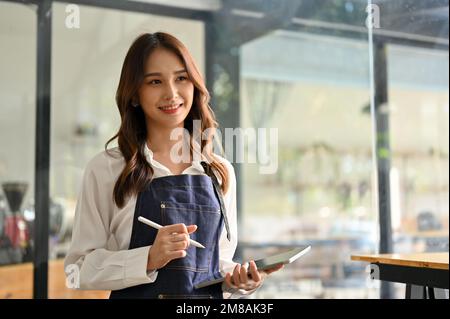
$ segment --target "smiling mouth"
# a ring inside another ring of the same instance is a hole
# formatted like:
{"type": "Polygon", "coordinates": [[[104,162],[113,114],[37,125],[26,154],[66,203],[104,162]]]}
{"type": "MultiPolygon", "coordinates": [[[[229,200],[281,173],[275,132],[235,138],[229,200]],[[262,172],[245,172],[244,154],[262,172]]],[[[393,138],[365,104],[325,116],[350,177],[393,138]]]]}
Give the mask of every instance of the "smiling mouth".
{"type": "Polygon", "coordinates": [[[183,105],[183,103],[179,103],[179,104],[170,105],[168,106],[164,106],[158,107],[160,110],[165,111],[173,111],[177,109],[183,105]]]}

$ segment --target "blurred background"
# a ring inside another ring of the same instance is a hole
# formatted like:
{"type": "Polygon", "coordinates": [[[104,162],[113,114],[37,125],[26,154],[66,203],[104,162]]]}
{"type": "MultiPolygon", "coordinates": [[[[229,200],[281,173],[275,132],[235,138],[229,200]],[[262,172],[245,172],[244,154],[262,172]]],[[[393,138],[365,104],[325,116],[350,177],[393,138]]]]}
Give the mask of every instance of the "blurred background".
{"type": "MultiPolygon", "coordinates": [[[[312,245],[311,253],[270,277],[252,298],[380,298],[380,286],[369,281],[367,264],[349,260],[353,253],[448,251],[449,211],[449,21],[448,0],[345,1],[320,0],[168,0],[124,1],[81,0],[72,2],[54,1],[0,0],[0,205],[0,298],[103,298],[109,295],[106,291],[74,291],[66,288],[62,262],[70,243],[74,212],[84,167],[94,155],[103,150],[105,142],[117,132],[120,120],[114,98],[124,57],[132,41],[141,33],[161,31],[172,33],[187,45],[200,67],[212,96],[211,104],[222,128],[278,128],[278,170],[272,174],[261,174],[257,163],[234,163],[238,185],[239,245],[234,260],[241,261],[262,256],[276,249],[302,244],[312,245]],[[67,24],[68,18],[79,10],[79,25],[67,24]]],[[[387,297],[404,299],[404,284],[394,284],[387,297]]],[[[245,146],[249,148],[258,143],[250,137],[245,146]]]]}

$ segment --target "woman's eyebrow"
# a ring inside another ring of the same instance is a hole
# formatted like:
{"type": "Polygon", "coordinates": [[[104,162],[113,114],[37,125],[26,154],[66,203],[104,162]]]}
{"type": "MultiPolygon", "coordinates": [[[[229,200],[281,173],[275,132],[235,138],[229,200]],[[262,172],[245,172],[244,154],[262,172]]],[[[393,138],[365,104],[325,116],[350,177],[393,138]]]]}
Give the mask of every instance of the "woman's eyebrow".
{"type": "MultiPolygon", "coordinates": [[[[148,73],[144,75],[144,77],[155,76],[160,76],[163,74],[159,72],[151,72],[153,73],[148,73]]],[[[186,69],[182,69],[184,70],[179,70],[172,73],[174,74],[178,74],[187,73],[186,69]]]]}

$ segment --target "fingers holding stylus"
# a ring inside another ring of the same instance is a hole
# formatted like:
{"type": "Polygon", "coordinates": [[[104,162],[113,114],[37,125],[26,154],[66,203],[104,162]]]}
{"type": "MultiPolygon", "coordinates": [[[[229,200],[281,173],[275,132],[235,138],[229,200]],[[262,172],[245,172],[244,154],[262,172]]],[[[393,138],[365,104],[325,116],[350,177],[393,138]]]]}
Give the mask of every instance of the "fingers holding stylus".
{"type": "Polygon", "coordinates": [[[186,250],[190,244],[189,234],[197,230],[197,225],[191,225],[187,226],[184,224],[172,224],[174,225],[165,226],[159,229],[153,244],[150,248],[148,257],[147,268],[149,270],[158,269],[163,267],[173,259],[182,258],[186,257],[187,253],[186,250]]]}
{"type": "Polygon", "coordinates": [[[183,234],[173,233],[171,236],[170,241],[172,242],[189,241],[189,235],[184,233],[183,234]]]}

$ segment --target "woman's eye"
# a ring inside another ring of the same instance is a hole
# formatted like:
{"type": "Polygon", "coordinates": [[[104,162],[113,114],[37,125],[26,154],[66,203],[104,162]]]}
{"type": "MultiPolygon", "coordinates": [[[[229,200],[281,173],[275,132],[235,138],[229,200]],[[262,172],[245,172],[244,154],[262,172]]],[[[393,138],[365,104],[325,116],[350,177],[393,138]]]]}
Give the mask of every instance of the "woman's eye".
{"type": "Polygon", "coordinates": [[[179,82],[180,81],[184,81],[187,80],[187,77],[183,76],[182,76],[178,77],[179,82]]]}
{"type": "Polygon", "coordinates": [[[158,84],[162,81],[158,80],[152,80],[147,83],[149,84],[158,84]]]}

